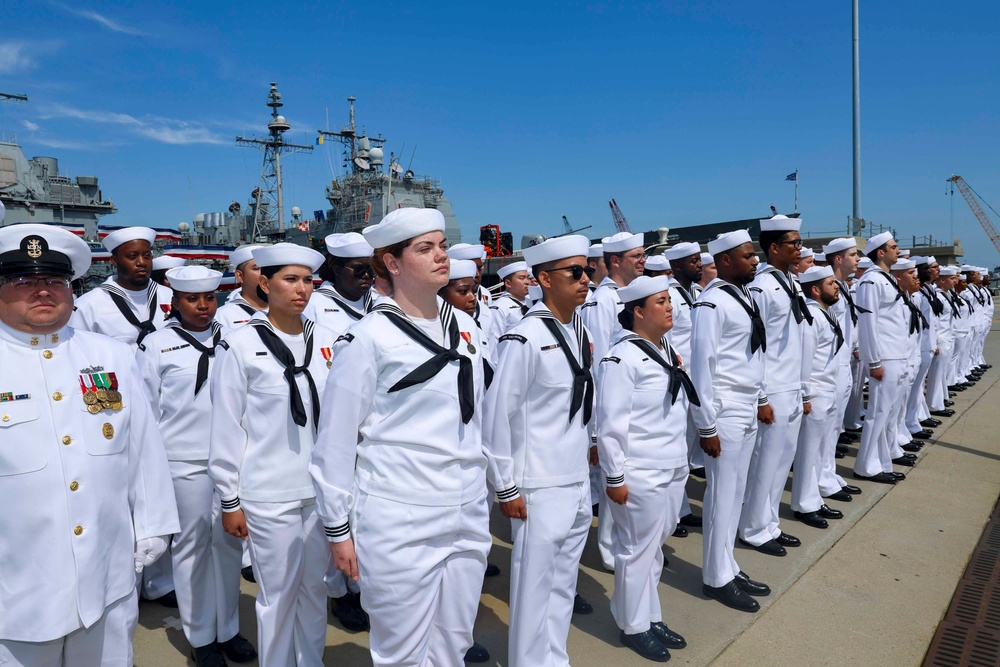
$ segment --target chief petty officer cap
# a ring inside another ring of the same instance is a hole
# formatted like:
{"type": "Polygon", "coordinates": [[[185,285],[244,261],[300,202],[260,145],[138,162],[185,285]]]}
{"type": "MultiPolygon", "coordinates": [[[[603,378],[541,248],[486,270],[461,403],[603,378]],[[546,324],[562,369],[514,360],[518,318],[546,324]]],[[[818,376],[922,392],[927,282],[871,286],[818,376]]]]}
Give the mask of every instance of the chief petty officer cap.
{"type": "Polygon", "coordinates": [[[240,246],[230,253],[230,260],[231,266],[234,270],[244,263],[252,259],[252,251],[263,246],[259,245],[251,244],[240,246]]]}
{"type": "Polygon", "coordinates": [[[891,232],[884,232],[873,236],[867,241],[865,252],[869,252],[883,246],[894,238],[891,232]]]}
{"type": "Polygon", "coordinates": [[[374,252],[374,248],[367,242],[362,234],[354,232],[339,234],[333,234],[327,237],[325,241],[328,250],[331,255],[341,258],[367,258],[372,256],[374,252]]]}
{"type": "Polygon", "coordinates": [[[310,248],[284,242],[268,246],[263,246],[253,250],[252,255],[256,263],[261,269],[273,266],[284,266],[293,265],[309,267],[314,273],[325,261],[322,254],[310,248]]]}
{"type": "Polygon", "coordinates": [[[782,214],[778,214],[770,218],[760,220],[760,231],[799,231],[803,220],[797,218],[790,218],[782,214]]]}
{"type": "Polygon", "coordinates": [[[647,258],[645,265],[645,271],[663,271],[671,269],[669,262],[663,253],[660,255],[655,255],[647,258]]]}
{"type": "Polygon", "coordinates": [[[823,246],[823,252],[828,255],[846,250],[852,247],[857,247],[857,240],[852,237],[844,237],[834,239],[827,244],[823,246]]]}
{"type": "Polygon", "coordinates": [[[692,256],[701,254],[701,249],[699,243],[687,242],[683,242],[675,245],[663,252],[663,256],[668,260],[678,260],[692,256]]]}
{"type": "Polygon", "coordinates": [[[152,246],[156,237],[156,232],[152,229],[145,227],[126,227],[109,233],[103,240],[103,244],[108,251],[113,252],[116,248],[125,243],[136,240],[145,240],[152,246]]]}
{"type": "Polygon", "coordinates": [[[452,260],[450,263],[449,276],[449,280],[454,280],[470,278],[474,278],[478,270],[475,262],[471,260],[452,260]]]}
{"type": "Polygon", "coordinates": [[[179,267],[184,266],[186,261],[184,258],[166,255],[153,258],[152,265],[152,271],[166,270],[179,267]]]}
{"type": "Polygon", "coordinates": [[[746,243],[753,243],[747,230],[738,230],[721,234],[715,239],[708,243],[708,250],[711,255],[715,256],[740,246],[746,243]]]}
{"type": "Polygon", "coordinates": [[[221,272],[202,266],[193,265],[168,269],[166,275],[174,292],[194,293],[213,292],[217,290],[223,276],[221,272]]]}
{"type": "Polygon", "coordinates": [[[524,260],[528,266],[532,267],[570,257],[586,257],[590,244],[586,237],[579,235],[568,235],[549,239],[539,244],[523,249],[524,260]]]}
{"type": "Polygon", "coordinates": [[[827,266],[813,266],[798,275],[799,282],[803,284],[819,281],[834,275],[831,267],[827,266]]]}
{"type": "Polygon", "coordinates": [[[643,299],[654,294],[657,294],[668,290],[670,285],[670,278],[666,276],[658,276],[654,277],[644,276],[640,276],[631,281],[628,286],[617,289],[617,295],[622,303],[629,303],[643,299]]]}
{"type": "Polygon", "coordinates": [[[445,229],[445,220],[443,214],[435,209],[411,208],[401,208],[390,212],[377,224],[365,228],[362,233],[371,246],[376,249],[388,247],[400,242],[431,232],[438,231],[443,233],[445,229]]]}
{"type": "Polygon", "coordinates": [[[603,239],[603,252],[608,253],[622,253],[643,246],[643,234],[635,234],[627,232],[620,232],[603,239]]]}
{"type": "Polygon", "coordinates": [[[86,242],[69,231],[55,227],[39,224],[15,224],[0,228],[0,277],[52,274],[75,279],[86,273],[91,264],[91,252],[86,242]]]}
{"type": "Polygon", "coordinates": [[[523,261],[517,261],[500,268],[497,272],[498,277],[502,280],[506,279],[509,276],[520,271],[528,271],[528,265],[523,261]]]}
{"type": "Polygon", "coordinates": [[[595,243],[589,247],[587,255],[588,259],[594,259],[603,257],[604,252],[602,243],[595,243]]]}
{"type": "Polygon", "coordinates": [[[703,252],[705,253],[701,253],[701,259],[703,267],[715,264],[715,259],[711,253],[703,252]]]}
{"type": "Polygon", "coordinates": [[[448,248],[447,252],[450,258],[454,260],[480,260],[485,250],[484,245],[476,244],[459,243],[448,248]]]}

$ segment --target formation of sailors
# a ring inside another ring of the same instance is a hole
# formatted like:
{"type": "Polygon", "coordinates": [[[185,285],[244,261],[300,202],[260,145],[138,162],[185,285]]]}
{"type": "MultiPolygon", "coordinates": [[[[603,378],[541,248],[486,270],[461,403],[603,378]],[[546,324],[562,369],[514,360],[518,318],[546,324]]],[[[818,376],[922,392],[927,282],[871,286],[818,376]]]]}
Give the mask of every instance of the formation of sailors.
{"type": "Polygon", "coordinates": [[[595,513],[602,565],[615,574],[610,609],[624,645],[652,661],[665,661],[687,641],[666,623],[658,592],[665,540],[703,524],[703,593],[729,607],[753,613],[770,590],[736,563],[735,541],[777,558],[802,543],[779,518],[779,502],[792,467],[792,509],[795,520],[821,530],[844,513],[827,505],[863,492],[836,473],[847,443],[860,439],[853,478],[895,485],[950,408],[950,394],[969,388],[989,367],[982,355],[994,308],[984,268],[940,266],[932,256],[903,258],[889,233],[870,238],[863,257],[854,238],[833,239],[820,253],[805,253],[798,220],[778,215],[761,222],[762,265],[747,231],[725,233],[707,244],[681,243],[647,259],[641,234],[618,233],[593,246],[581,235],[546,240],[499,269],[505,292],[495,298],[481,286],[484,248],[466,243],[447,248],[442,215],[433,209],[399,209],[363,231],[326,238],[326,253],[286,243],[240,247],[230,257],[241,287],[221,308],[214,298],[222,273],[151,254],[153,230],[129,227],[106,237],[118,274],[74,303],[69,283],[90,267],[87,244],[68,232],[38,224],[0,228],[0,496],[9,504],[0,521],[5,594],[0,622],[0,663],[20,665],[130,664],[140,596],[176,604],[196,665],[217,666],[259,658],[261,666],[318,665],[323,661],[328,605],[347,630],[367,630],[374,665],[458,665],[490,659],[472,636],[484,578],[491,574],[489,516],[494,500],[512,528],[509,659],[512,666],[566,666],[570,617],[593,609],[576,591],[577,571],[595,513]],[[257,583],[257,649],[238,630],[240,572],[257,583]],[[686,492],[690,472],[706,479],[702,517],[694,515],[686,492]]]}

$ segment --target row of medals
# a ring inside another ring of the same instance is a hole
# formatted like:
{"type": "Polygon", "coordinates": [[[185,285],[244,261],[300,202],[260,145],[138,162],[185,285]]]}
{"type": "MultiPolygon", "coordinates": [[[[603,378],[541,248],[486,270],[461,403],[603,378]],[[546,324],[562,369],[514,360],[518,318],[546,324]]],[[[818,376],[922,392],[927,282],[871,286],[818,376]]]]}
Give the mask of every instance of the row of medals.
{"type": "Polygon", "coordinates": [[[88,390],[83,396],[83,400],[87,405],[87,410],[92,414],[100,413],[104,410],[121,410],[123,406],[121,393],[113,389],[98,389],[96,392],[88,390]]]}

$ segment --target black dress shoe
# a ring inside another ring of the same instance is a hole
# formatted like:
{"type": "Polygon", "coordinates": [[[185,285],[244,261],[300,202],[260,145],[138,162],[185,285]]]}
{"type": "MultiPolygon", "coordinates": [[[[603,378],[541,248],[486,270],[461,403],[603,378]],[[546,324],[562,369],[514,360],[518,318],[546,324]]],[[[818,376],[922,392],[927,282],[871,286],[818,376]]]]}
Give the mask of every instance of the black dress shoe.
{"type": "Polygon", "coordinates": [[[241,575],[243,579],[251,583],[256,583],[256,580],[254,576],[253,571],[251,566],[248,566],[241,569],[241,575]]]}
{"type": "Polygon", "coordinates": [[[686,641],[681,635],[671,630],[663,622],[655,622],[651,624],[650,630],[660,643],[668,649],[682,649],[687,646],[686,641]]]}
{"type": "Polygon", "coordinates": [[[831,508],[824,504],[816,511],[820,516],[826,519],[840,519],[844,517],[843,513],[839,510],[831,508]]]}
{"type": "Polygon", "coordinates": [[[777,538],[775,538],[775,542],[784,547],[797,547],[801,546],[801,541],[795,536],[781,532],[777,538]]]}
{"type": "Polygon", "coordinates": [[[356,593],[349,593],[339,598],[330,599],[330,608],[333,615],[337,618],[344,629],[354,632],[365,631],[370,629],[369,621],[360,604],[360,594],[356,593]]]}
{"type": "Polygon", "coordinates": [[[694,515],[692,512],[686,515],[679,518],[679,524],[690,527],[700,527],[703,525],[703,521],[702,517],[694,515]]]}
{"type": "Polygon", "coordinates": [[[593,613],[593,608],[587,600],[578,594],[574,596],[573,614],[587,615],[593,613]]]}
{"type": "Polygon", "coordinates": [[[690,469],[689,474],[692,476],[704,479],[706,478],[706,472],[704,467],[694,468],[690,469]]]}
{"type": "Polygon", "coordinates": [[[631,649],[647,660],[655,662],[667,662],[670,658],[670,654],[667,648],[661,644],[651,629],[644,632],[628,635],[622,630],[620,634],[620,640],[622,644],[631,649]]]}
{"type": "Polygon", "coordinates": [[[825,498],[835,500],[842,502],[852,502],[852,496],[848,493],[842,489],[828,496],[825,496],[825,498]]]}
{"type": "Polygon", "coordinates": [[[931,418],[926,419],[921,421],[920,425],[927,428],[935,428],[941,425],[943,422],[939,420],[931,418]]]}
{"type": "Polygon", "coordinates": [[[238,633],[231,638],[223,642],[218,642],[218,646],[227,659],[233,662],[239,663],[243,663],[251,661],[257,658],[257,651],[249,641],[239,633],[238,633]]]}
{"type": "Polygon", "coordinates": [[[835,450],[835,459],[842,459],[846,457],[846,452],[842,451],[838,449],[839,450],[835,450]]]}
{"type": "Polygon", "coordinates": [[[469,663],[484,663],[490,661],[490,655],[486,648],[477,642],[474,642],[472,646],[467,651],[464,658],[464,662],[469,663]]]}
{"type": "Polygon", "coordinates": [[[227,667],[226,661],[221,650],[217,644],[213,643],[202,647],[192,648],[191,653],[191,658],[197,667],[227,667]]]}
{"type": "Polygon", "coordinates": [[[766,542],[761,545],[754,545],[741,539],[740,541],[761,553],[768,555],[779,557],[784,557],[787,553],[785,549],[773,539],[766,542]]]}
{"type": "Polygon", "coordinates": [[[592,514],[595,518],[599,516],[599,504],[593,504],[592,507],[592,514]]]}
{"type": "Polygon", "coordinates": [[[858,495],[862,493],[862,488],[855,486],[846,484],[842,486],[842,490],[852,495],[858,495]]]}
{"type": "MultiPolygon", "coordinates": [[[[954,401],[944,400],[943,403],[945,406],[945,408],[950,408],[954,405],[954,401]]],[[[952,409],[952,414],[954,414],[954,412],[952,409]]],[[[946,416],[950,416],[952,415],[948,415],[946,416]]]]}
{"type": "Polygon", "coordinates": [[[771,595],[771,589],[764,583],[751,580],[745,572],[741,571],[736,576],[734,580],[738,587],[751,596],[760,597],[771,595]]]}
{"type": "MultiPolygon", "coordinates": [[[[950,417],[954,416],[955,412],[954,410],[948,409],[947,408],[943,410],[935,410],[930,412],[931,415],[942,417],[950,417]]],[[[949,402],[945,402],[946,405],[949,402]]]]}
{"type": "Polygon", "coordinates": [[[484,572],[484,577],[492,577],[499,576],[501,572],[500,568],[496,564],[488,563],[486,568],[484,572]]]}
{"type": "Polygon", "coordinates": [[[793,514],[794,518],[812,527],[819,529],[824,529],[828,528],[828,522],[815,511],[811,512],[802,512],[794,511],[793,514]]]}
{"type": "Polygon", "coordinates": [[[933,434],[926,431],[927,430],[923,430],[916,433],[911,434],[914,439],[921,440],[926,440],[931,438],[933,434]]]}
{"type": "Polygon", "coordinates": [[[846,446],[854,443],[855,441],[853,437],[845,432],[840,434],[838,438],[838,446],[846,446]]]}
{"type": "Polygon", "coordinates": [[[155,599],[149,599],[150,602],[156,603],[168,608],[177,608],[178,606],[176,595],[174,591],[171,591],[155,599]]]}
{"type": "Polygon", "coordinates": [[[848,444],[840,444],[838,443],[835,447],[835,451],[839,453],[848,454],[849,450],[848,444]]]}
{"type": "Polygon", "coordinates": [[[902,445],[901,447],[905,452],[909,452],[913,453],[918,452],[922,449],[921,445],[912,442],[902,445]]]}
{"type": "Polygon", "coordinates": [[[759,603],[737,585],[735,579],[720,587],[711,587],[707,585],[703,585],[703,593],[710,598],[715,600],[723,604],[728,607],[738,610],[752,613],[758,611],[760,607],[759,603]]]}
{"type": "Polygon", "coordinates": [[[678,523],[672,535],[672,536],[678,538],[684,538],[688,537],[688,529],[678,523]]]}
{"type": "Polygon", "coordinates": [[[913,453],[904,453],[901,457],[901,458],[905,458],[914,461],[916,461],[918,457],[913,453]]]}
{"type": "Polygon", "coordinates": [[[912,467],[915,465],[915,461],[913,459],[909,459],[904,457],[898,457],[891,460],[894,464],[908,467],[912,467]]]}
{"type": "MultiPolygon", "coordinates": [[[[948,388],[950,392],[958,392],[965,391],[965,387],[961,385],[950,385],[948,388]]],[[[952,397],[955,394],[951,394],[952,397]]]]}
{"type": "Polygon", "coordinates": [[[896,484],[897,478],[891,473],[880,472],[872,476],[866,476],[856,473],[853,474],[854,478],[878,483],[891,484],[896,484]]]}
{"type": "Polygon", "coordinates": [[[885,474],[889,474],[893,476],[897,481],[901,481],[906,479],[906,475],[904,473],[898,472],[892,471],[894,472],[887,473],[885,474]]]}

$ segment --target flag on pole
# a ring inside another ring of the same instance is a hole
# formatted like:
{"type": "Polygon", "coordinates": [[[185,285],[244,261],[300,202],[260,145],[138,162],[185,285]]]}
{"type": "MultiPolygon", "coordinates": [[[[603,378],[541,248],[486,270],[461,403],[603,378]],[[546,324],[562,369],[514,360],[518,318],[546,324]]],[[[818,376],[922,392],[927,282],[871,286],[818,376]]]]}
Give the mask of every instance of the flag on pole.
{"type": "Polygon", "coordinates": [[[302,221],[298,223],[298,230],[301,232],[308,232],[310,227],[309,222],[307,221],[302,221]]]}
{"type": "Polygon", "coordinates": [[[785,180],[788,181],[797,181],[797,171],[787,175],[785,180]]]}
{"type": "Polygon", "coordinates": [[[316,145],[323,145],[324,143],[324,135],[319,135],[316,140],[316,145]]]}

